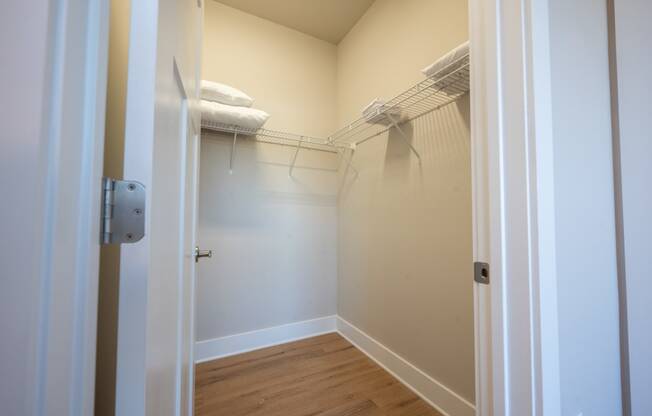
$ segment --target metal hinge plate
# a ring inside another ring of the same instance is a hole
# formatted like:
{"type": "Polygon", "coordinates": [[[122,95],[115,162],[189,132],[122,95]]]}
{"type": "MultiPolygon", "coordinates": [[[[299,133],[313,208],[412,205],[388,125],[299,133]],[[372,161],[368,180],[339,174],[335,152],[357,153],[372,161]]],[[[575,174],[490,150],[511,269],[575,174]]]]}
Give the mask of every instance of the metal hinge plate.
{"type": "Polygon", "coordinates": [[[474,262],[474,281],[481,284],[490,284],[489,264],[481,262],[474,262]]]}
{"type": "Polygon", "coordinates": [[[145,233],[145,203],[146,197],[145,186],[139,182],[118,180],[110,178],[103,178],[103,209],[101,225],[101,244],[108,244],[134,243],[142,239],[145,233]]]}

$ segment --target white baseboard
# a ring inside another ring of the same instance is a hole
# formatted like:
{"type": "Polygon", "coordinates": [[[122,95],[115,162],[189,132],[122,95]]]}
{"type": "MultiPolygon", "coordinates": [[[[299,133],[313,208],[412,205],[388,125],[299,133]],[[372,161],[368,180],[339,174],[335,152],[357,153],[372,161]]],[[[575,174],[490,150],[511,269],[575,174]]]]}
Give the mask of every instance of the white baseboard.
{"type": "Polygon", "coordinates": [[[298,340],[336,331],[336,315],[287,324],[229,336],[196,342],[194,354],[196,363],[203,362],[238,354],[298,340]]]}
{"type": "Polygon", "coordinates": [[[337,331],[345,338],[423,399],[445,415],[450,416],[475,416],[475,406],[439,382],[428,375],[353,325],[340,317],[337,317],[337,331]]]}

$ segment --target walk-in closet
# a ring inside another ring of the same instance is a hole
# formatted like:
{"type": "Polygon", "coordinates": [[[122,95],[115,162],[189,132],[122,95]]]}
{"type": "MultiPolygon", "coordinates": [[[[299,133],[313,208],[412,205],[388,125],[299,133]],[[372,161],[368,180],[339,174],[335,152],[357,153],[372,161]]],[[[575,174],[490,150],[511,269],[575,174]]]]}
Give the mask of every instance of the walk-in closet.
{"type": "Polygon", "coordinates": [[[435,415],[468,416],[474,414],[475,391],[470,118],[470,57],[467,2],[454,0],[363,0],[350,2],[205,0],[203,29],[201,127],[197,234],[198,256],[195,304],[195,412],[196,416],[283,415],[435,415]]]}
{"type": "Polygon", "coordinates": [[[650,123],[652,0],[7,0],[0,18],[3,65],[0,179],[4,177],[0,227],[0,416],[652,416],[652,279],[652,216],[650,123]]]}
{"type": "Polygon", "coordinates": [[[652,206],[651,179],[652,0],[7,0],[0,18],[2,60],[0,178],[4,178],[0,229],[0,416],[652,416],[652,279],[652,206]]]}

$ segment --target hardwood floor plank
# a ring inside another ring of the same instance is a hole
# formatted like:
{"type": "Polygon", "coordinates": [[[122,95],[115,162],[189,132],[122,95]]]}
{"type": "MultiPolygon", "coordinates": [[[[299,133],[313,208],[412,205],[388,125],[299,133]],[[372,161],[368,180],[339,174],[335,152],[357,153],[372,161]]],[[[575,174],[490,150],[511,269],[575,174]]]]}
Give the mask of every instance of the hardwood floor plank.
{"type": "Polygon", "coordinates": [[[333,333],[199,364],[196,367],[195,412],[196,416],[442,416],[438,412],[338,334],[333,333]]]}

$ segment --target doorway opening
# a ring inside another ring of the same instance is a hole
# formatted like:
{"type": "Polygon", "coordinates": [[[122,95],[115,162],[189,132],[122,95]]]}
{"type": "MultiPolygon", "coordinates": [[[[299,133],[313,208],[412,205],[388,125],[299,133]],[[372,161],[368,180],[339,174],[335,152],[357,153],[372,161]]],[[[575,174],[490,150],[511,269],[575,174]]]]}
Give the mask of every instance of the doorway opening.
{"type": "Polygon", "coordinates": [[[201,259],[197,268],[195,414],[200,415],[274,414],[346,414],[474,414],[475,389],[472,213],[468,25],[467,4],[415,2],[409,6],[381,0],[369,5],[341,38],[331,42],[274,20],[264,9],[248,9],[226,1],[205,4],[202,76],[204,83],[198,202],[198,246],[213,253],[210,259],[201,259]],[[270,115],[264,124],[233,123],[230,111],[270,115]],[[233,96],[245,101],[233,106],[233,96]]]}

